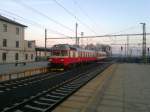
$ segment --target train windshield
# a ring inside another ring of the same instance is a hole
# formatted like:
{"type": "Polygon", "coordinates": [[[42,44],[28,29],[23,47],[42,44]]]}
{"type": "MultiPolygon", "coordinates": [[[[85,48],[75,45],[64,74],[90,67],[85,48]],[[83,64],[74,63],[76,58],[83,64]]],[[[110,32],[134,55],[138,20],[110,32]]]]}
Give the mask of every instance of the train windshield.
{"type": "Polygon", "coordinates": [[[52,56],[68,56],[68,52],[65,50],[56,50],[52,51],[52,56]]]}

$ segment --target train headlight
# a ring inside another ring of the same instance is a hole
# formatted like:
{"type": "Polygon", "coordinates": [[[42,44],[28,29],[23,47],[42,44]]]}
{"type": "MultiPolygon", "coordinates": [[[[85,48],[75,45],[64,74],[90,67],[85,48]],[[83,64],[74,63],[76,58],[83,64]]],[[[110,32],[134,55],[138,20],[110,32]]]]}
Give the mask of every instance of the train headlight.
{"type": "Polygon", "coordinates": [[[52,59],[49,59],[49,61],[52,61],[52,59]]]}
{"type": "Polygon", "coordinates": [[[59,60],[62,61],[64,61],[64,59],[59,60]]]}

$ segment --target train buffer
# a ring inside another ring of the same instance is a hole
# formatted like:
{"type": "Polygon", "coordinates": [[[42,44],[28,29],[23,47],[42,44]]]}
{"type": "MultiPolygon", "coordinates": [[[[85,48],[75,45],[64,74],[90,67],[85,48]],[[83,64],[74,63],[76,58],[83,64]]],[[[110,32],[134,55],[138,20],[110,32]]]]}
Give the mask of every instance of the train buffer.
{"type": "Polygon", "coordinates": [[[150,65],[138,64],[113,64],[113,65],[99,75],[84,86],[81,88],[66,100],[53,110],[53,112],[105,112],[147,112],[149,111],[150,103],[150,99],[149,95],[150,91],[150,74],[149,76],[150,70],[150,65]]]}

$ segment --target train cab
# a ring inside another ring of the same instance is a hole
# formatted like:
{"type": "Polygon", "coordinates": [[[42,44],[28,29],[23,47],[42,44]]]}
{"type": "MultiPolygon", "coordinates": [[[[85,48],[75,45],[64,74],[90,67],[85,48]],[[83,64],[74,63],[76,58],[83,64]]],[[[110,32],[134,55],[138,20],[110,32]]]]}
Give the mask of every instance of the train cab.
{"type": "Polygon", "coordinates": [[[51,50],[51,57],[49,58],[49,62],[50,62],[52,67],[63,68],[66,62],[66,60],[69,56],[69,50],[70,48],[66,45],[62,45],[58,44],[60,45],[54,45],[51,50]]]}

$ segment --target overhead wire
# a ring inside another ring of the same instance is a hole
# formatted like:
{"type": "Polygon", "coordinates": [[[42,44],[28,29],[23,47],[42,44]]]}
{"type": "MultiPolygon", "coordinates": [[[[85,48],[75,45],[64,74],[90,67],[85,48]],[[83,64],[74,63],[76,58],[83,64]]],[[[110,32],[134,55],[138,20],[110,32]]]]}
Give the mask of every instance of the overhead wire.
{"type": "MultiPolygon", "coordinates": [[[[131,26],[122,30],[112,33],[106,34],[107,35],[113,35],[126,31],[134,28],[138,26],[137,25],[135,26],[131,26]]],[[[116,37],[118,36],[114,36],[115,38],[114,40],[112,37],[108,36],[110,40],[113,40],[111,41],[116,42],[116,37]]]]}
{"type": "Polygon", "coordinates": [[[12,0],[18,4],[22,5],[24,7],[33,11],[34,12],[35,12],[40,15],[46,18],[52,22],[59,25],[60,26],[72,32],[74,32],[74,30],[67,26],[52,18],[43,13],[36,9],[26,4],[20,0],[18,1],[19,0],[15,1],[17,0],[12,0]]]}
{"type": "MultiPolygon", "coordinates": [[[[84,9],[85,8],[82,8],[76,0],[73,0],[74,4],[78,7],[84,16],[86,16],[86,19],[87,17],[89,21],[93,24],[92,27],[96,26],[96,23],[94,21],[88,14],[84,9]]],[[[103,40],[104,41],[106,42],[107,41],[103,40]]],[[[101,39],[100,41],[102,41],[101,39]]]]}
{"type": "Polygon", "coordinates": [[[73,0],[75,5],[79,8],[81,12],[85,15],[94,26],[97,26],[95,22],[91,17],[92,16],[88,16],[90,15],[85,11],[83,7],[81,7],[77,1],[78,0],[73,0]]]}
{"type": "MultiPolygon", "coordinates": [[[[97,33],[91,29],[88,25],[83,22],[75,15],[69,10],[65,7],[59,2],[57,1],[59,0],[53,0],[56,4],[66,11],[66,12],[77,20],[83,25],[91,31],[94,32],[95,35],[97,33]]],[[[79,5],[78,6],[88,18],[89,18],[88,14],[84,11],[83,10],[79,5]]],[[[124,30],[118,31],[121,32],[132,28],[134,27],[130,27],[130,28],[124,30]]],[[[112,41],[115,41],[109,36],[108,38],[112,41]]],[[[76,4],[78,4],[77,1],[76,4]]],[[[111,33],[114,34],[116,33],[111,33]]],[[[109,33],[109,35],[110,35],[110,34],[109,33]]]]}
{"type": "Polygon", "coordinates": [[[94,33],[94,34],[98,34],[92,29],[91,28],[91,27],[82,21],[75,15],[69,10],[65,7],[59,2],[57,1],[59,0],[53,0],[56,4],[67,12],[67,13],[78,21],[86,28],[90,31],[94,33]]]}
{"type": "Polygon", "coordinates": [[[24,21],[25,21],[30,24],[39,28],[44,29],[46,28],[48,30],[56,34],[65,36],[66,37],[72,38],[72,37],[65,34],[59,32],[50,28],[47,28],[45,26],[38,23],[32,20],[27,19],[14,13],[1,9],[0,10],[8,14],[10,14],[19,18],[23,20],[24,21]]]}

